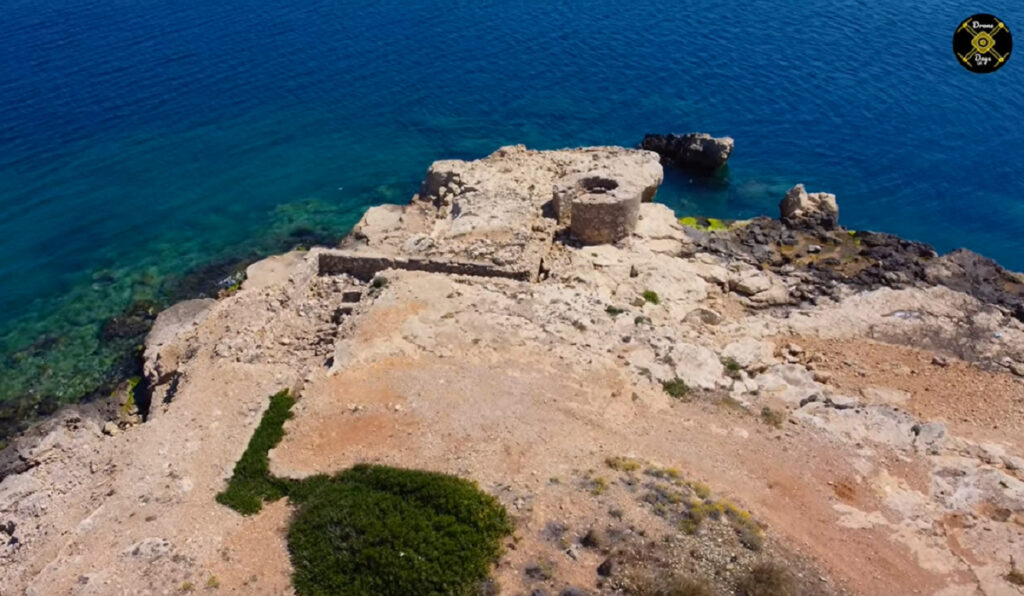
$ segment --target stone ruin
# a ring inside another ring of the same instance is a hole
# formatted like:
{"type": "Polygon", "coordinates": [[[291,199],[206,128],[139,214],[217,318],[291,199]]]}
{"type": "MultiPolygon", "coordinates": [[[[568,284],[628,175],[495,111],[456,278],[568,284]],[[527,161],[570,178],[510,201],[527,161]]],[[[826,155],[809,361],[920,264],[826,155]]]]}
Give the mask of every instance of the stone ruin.
{"type": "Polygon", "coordinates": [[[536,280],[554,240],[564,231],[571,240],[587,245],[614,243],[629,237],[635,230],[643,203],[652,201],[664,176],[657,153],[611,146],[552,151],[533,151],[517,146],[503,148],[485,158],[473,161],[443,160],[432,164],[417,195],[406,205],[382,205],[368,210],[342,248],[319,253],[321,275],[346,273],[366,280],[382,269],[395,268],[536,280]]]}

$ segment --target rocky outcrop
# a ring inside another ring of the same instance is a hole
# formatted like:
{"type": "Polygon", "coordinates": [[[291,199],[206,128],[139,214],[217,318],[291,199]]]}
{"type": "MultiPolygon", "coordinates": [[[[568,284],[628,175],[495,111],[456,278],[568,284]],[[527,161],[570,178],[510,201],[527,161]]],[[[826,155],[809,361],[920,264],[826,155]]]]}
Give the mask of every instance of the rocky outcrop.
{"type": "Polygon", "coordinates": [[[521,146],[505,147],[480,161],[442,160],[431,165],[417,195],[408,206],[385,205],[369,209],[344,246],[351,258],[366,251],[367,259],[351,260],[364,272],[387,259],[410,263],[420,270],[492,272],[495,276],[522,279],[536,279],[543,259],[558,232],[566,229],[583,244],[614,243],[630,235],[636,226],[641,202],[651,202],[664,175],[656,153],[612,147],[556,151],[531,151],[521,146]]]}
{"type": "Polygon", "coordinates": [[[670,134],[666,135],[646,134],[640,146],[644,149],[658,153],[666,163],[678,168],[705,173],[711,173],[725,165],[734,148],[734,140],[729,137],[717,138],[705,133],[692,133],[682,135],[670,134]]]}
{"type": "Polygon", "coordinates": [[[157,385],[166,381],[169,375],[176,370],[181,354],[179,338],[195,328],[208,314],[217,301],[213,299],[194,299],[177,303],[159,314],[145,342],[143,372],[151,384],[157,385]]]}
{"type": "Polygon", "coordinates": [[[803,184],[798,184],[789,190],[779,204],[781,220],[788,226],[796,228],[809,228],[820,227],[826,229],[833,229],[838,226],[838,207],[835,195],[823,192],[813,193],[807,193],[803,184]]]}
{"type": "Polygon", "coordinates": [[[595,594],[612,595],[630,564],[618,547],[597,553],[586,527],[631,539],[639,565],[651,562],[649,544],[678,546],[671,560],[735,586],[737,567],[783,554],[787,544],[798,544],[810,593],[1008,593],[1009,556],[1024,562],[1024,467],[1020,405],[1024,324],[1010,316],[1008,297],[1016,278],[964,253],[941,259],[928,247],[892,236],[825,228],[806,205],[793,226],[766,217],[711,232],[684,228],[667,206],[649,202],[662,175],[656,154],[608,147],[542,152],[510,146],[480,161],[437,161],[411,203],[371,208],[341,248],[292,253],[253,264],[239,290],[218,299],[183,303],[159,315],[146,344],[146,367],[159,413],[140,426],[115,426],[77,416],[60,416],[31,444],[17,444],[0,468],[0,566],[0,593],[150,593],[218,586],[225,593],[291,594],[286,503],[268,504],[259,516],[243,518],[214,500],[260,422],[267,396],[286,388],[301,395],[268,462],[275,477],[303,478],[370,461],[470,477],[515,514],[516,539],[494,570],[496,580],[512,594],[587,582],[595,594]],[[760,552],[741,542],[729,522],[756,518],[760,552]],[[588,210],[602,200],[622,208],[607,220],[588,210]],[[736,503],[714,510],[707,496],[721,491],[736,503]],[[677,508],[702,518],[682,532],[677,508]],[[953,351],[962,339],[973,351],[953,351]]]}

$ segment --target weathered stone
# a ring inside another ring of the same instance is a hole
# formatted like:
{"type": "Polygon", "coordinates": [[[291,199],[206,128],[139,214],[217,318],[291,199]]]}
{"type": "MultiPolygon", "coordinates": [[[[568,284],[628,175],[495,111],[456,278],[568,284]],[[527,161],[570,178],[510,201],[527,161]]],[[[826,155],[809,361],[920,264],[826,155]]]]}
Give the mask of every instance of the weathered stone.
{"type": "Polygon", "coordinates": [[[645,149],[656,152],[668,163],[676,167],[705,173],[709,173],[725,165],[734,148],[734,140],[729,137],[716,138],[706,133],[692,133],[683,135],[670,134],[666,135],[650,134],[645,135],[641,145],[645,149]]]}
{"type": "Polygon", "coordinates": [[[765,273],[757,271],[749,271],[741,277],[732,281],[731,286],[733,290],[745,296],[751,296],[768,290],[772,285],[770,277],[765,273]]]}
{"type": "Polygon", "coordinates": [[[165,381],[176,370],[180,356],[175,340],[180,336],[201,323],[216,303],[215,299],[196,299],[180,302],[160,313],[157,317],[145,341],[143,372],[151,384],[158,384],[165,381]]]}
{"type": "Polygon", "coordinates": [[[781,221],[794,228],[819,227],[830,229],[835,228],[838,224],[838,208],[835,195],[827,193],[807,193],[803,184],[796,184],[785,196],[779,204],[781,221]]]}
{"type": "Polygon", "coordinates": [[[686,316],[685,320],[689,322],[699,321],[707,325],[717,325],[721,323],[723,319],[721,314],[713,310],[705,308],[698,308],[689,312],[686,316]]]}
{"type": "Polygon", "coordinates": [[[619,187],[617,182],[609,178],[590,176],[579,179],[576,193],[562,199],[570,203],[570,231],[573,236],[585,244],[606,244],[616,242],[630,235],[636,226],[641,198],[640,194],[619,187]]]}
{"type": "Polygon", "coordinates": [[[740,368],[750,370],[763,370],[773,363],[771,346],[754,338],[749,337],[730,343],[722,350],[721,355],[724,360],[730,360],[736,363],[740,368]]]}
{"type": "Polygon", "coordinates": [[[671,355],[675,365],[675,376],[683,380],[690,388],[709,390],[728,385],[723,373],[723,367],[717,355],[708,348],[688,343],[679,343],[672,347],[671,355]]]}
{"type": "Polygon", "coordinates": [[[940,422],[930,422],[916,425],[911,429],[916,436],[915,444],[925,447],[932,448],[941,446],[946,437],[947,433],[945,425],[940,422]]]}

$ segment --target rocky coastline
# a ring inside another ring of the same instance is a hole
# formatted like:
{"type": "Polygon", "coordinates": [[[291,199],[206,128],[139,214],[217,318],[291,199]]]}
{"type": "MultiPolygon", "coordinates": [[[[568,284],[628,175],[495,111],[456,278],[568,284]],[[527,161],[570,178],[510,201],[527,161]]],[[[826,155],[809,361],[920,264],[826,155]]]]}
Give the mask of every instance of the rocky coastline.
{"type": "Polygon", "coordinates": [[[549,152],[507,146],[479,161],[435,161],[409,204],[372,207],[340,246],[291,252],[252,263],[237,287],[219,297],[180,302],[156,316],[145,343],[141,382],[124,387],[112,401],[62,410],[0,451],[0,593],[56,594],[181,593],[198,586],[227,593],[294,593],[285,535],[291,511],[285,501],[269,504],[255,517],[242,517],[215,502],[271,396],[285,388],[298,398],[281,443],[269,453],[269,470],[279,478],[303,479],[370,462],[468,477],[501,501],[516,526],[493,570],[493,584],[508,594],[640,594],[644,574],[704,582],[710,593],[741,593],[759,568],[784,569],[792,593],[1015,594],[1021,590],[1016,562],[1024,559],[1024,277],[966,250],[940,256],[924,244],[840,226],[838,198],[797,185],[781,199],[779,217],[701,226],[654,202],[665,164],[710,173],[724,166],[733,144],[704,135],[647,136],[639,149],[592,147],[549,152]]]}

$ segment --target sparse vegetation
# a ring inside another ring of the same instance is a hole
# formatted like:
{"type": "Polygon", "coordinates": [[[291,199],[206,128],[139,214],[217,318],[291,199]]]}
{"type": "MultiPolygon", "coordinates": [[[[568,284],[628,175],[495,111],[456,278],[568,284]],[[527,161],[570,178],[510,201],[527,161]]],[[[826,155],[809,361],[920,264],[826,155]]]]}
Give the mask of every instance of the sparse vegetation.
{"type": "Polygon", "coordinates": [[[213,576],[211,575],[208,579],[206,583],[206,588],[209,590],[214,590],[220,587],[220,582],[217,576],[213,576]]]}
{"type": "Polygon", "coordinates": [[[620,308],[613,305],[609,305],[605,307],[605,312],[613,317],[617,316],[625,312],[625,309],[620,308]]]}
{"type": "Polygon", "coordinates": [[[781,428],[782,424],[786,421],[786,416],[784,413],[766,406],[761,409],[761,420],[766,424],[775,428],[781,428]]]}
{"type": "Polygon", "coordinates": [[[711,492],[709,487],[703,483],[697,481],[689,483],[690,488],[694,491],[698,498],[702,499],[706,499],[710,496],[711,492]]]}
{"type": "Polygon", "coordinates": [[[588,479],[590,493],[595,496],[599,496],[605,492],[609,486],[608,480],[603,477],[599,476],[588,479]]]}
{"type": "Polygon", "coordinates": [[[634,323],[636,326],[647,325],[652,325],[652,320],[648,317],[643,315],[639,315],[634,318],[634,323]]]}
{"type": "Polygon", "coordinates": [[[677,480],[681,478],[681,472],[675,468],[663,468],[651,467],[645,470],[645,474],[658,478],[662,478],[674,480],[677,480]]]}
{"type": "Polygon", "coordinates": [[[640,468],[640,464],[635,460],[629,458],[618,456],[606,458],[605,462],[608,467],[617,471],[630,472],[638,470],[640,468]]]}
{"type": "MultiPolygon", "coordinates": [[[[378,466],[360,465],[332,476],[318,475],[298,482],[275,478],[269,472],[267,452],[281,440],[294,399],[284,390],[275,395],[237,465],[227,489],[216,496],[218,501],[244,514],[257,513],[265,502],[286,496],[298,507],[288,532],[288,544],[293,566],[293,585],[298,595],[341,594],[345,595],[430,593],[475,596],[484,588],[490,566],[500,553],[500,539],[513,529],[507,513],[497,499],[480,491],[473,482],[443,474],[378,466]]],[[[207,581],[208,589],[220,586],[216,576],[207,581]]]]}
{"type": "Polygon", "coordinates": [[[737,586],[737,593],[741,596],[794,596],[797,592],[793,577],[785,567],[775,563],[761,563],[752,568],[750,572],[740,580],[737,586]]]}
{"type": "Polygon", "coordinates": [[[650,290],[645,290],[642,294],[643,299],[648,303],[656,305],[660,304],[660,298],[658,294],[654,291],[650,290]]]}
{"type": "Polygon", "coordinates": [[[372,279],[370,284],[371,288],[376,289],[382,289],[388,285],[389,281],[386,277],[381,276],[377,276],[372,279]]]}
{"type": "Polygon", "coordinates": [[[723,363],[727,375],[731,378],[736,379],[740,378],[740,373],[742,369],[740,365],[735,359],[731,358],[727,358],[723,363]]]}
{"type": "Polygon", "coordinates": [[[663,382],[662,386],[665,392],[677,399],[686,399],[691,391],[686,382],[677,377],[671,380],[663,382]]]}
{"type": "Polygon", "coordinates": [[[720,593],[705,579],[674,574],[663,576],[648,575],[637,581],[635,587],[627,592],[633,596],[716,596],[720,593]]]}

